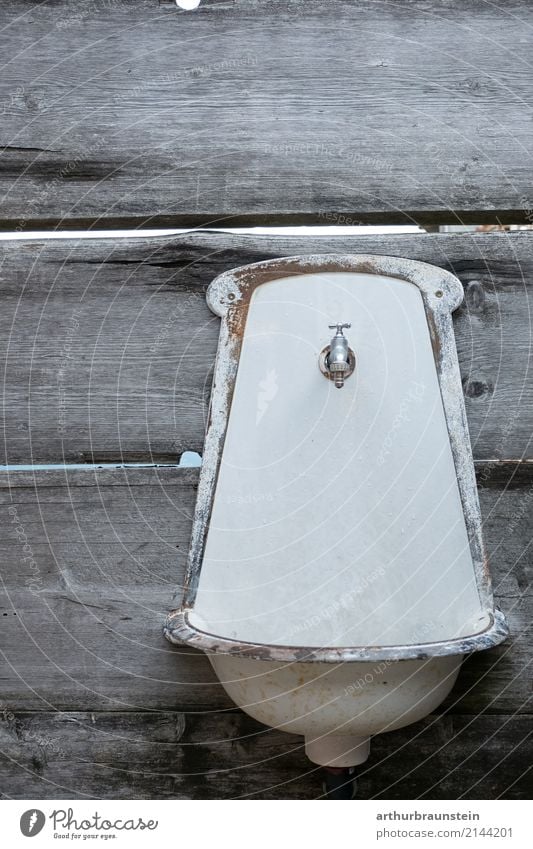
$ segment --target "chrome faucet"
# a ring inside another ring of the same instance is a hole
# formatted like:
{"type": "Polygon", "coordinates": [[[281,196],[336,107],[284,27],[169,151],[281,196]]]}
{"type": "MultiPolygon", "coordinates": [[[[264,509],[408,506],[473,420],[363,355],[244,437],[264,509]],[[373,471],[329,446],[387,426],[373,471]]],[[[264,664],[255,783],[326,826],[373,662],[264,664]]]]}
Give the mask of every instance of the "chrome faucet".
{"type": "Polygon", "coordinates": [[[342,388],[346,377],[353,371],[353,364],[350,360],[350,351],[347,338],[343,335],[343,330],[351,327],[350,323],[339,323],[328,326],[331,330],[335,328],[336,332],[331,341],[330,348],[326,361],[326,366],[332,375],[334,382],[336,388],[342,388]]]}

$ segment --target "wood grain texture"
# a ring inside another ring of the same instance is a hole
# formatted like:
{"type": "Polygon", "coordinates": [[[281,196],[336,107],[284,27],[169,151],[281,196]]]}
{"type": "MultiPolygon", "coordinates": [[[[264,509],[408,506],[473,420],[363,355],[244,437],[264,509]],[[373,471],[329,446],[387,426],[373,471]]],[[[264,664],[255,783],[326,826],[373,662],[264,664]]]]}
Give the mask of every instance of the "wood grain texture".
{"type": "MultiPolygon", "coordinates": [[[[306,759],[300,737],[268,729],[237,711],[203,715],[174,712],[64,712],[7,712],[0,720],[0,793],[3,798],[60,799],[78,798],[153,799],[316,799],[321,797],[321,770],[306,759]]],[[[455,716],[431,717],[407,728],[373,738],[369,761],[358,769],[358,797],[362,799],[430,799],[531,798],[531,717],[455,716]]]]}
{"type": "Polygon", "coordinates": [[[220,321],[205,306],[205,289],[217,274],[233,267],[268,258],[313,253],[358,253],[389,254],[430,262],[456,272],[466,289],[465,303],[455,314],[455,328],[474,455],[478,460],[532,457],[533,395],[531,376],[533,234],[525,232],[508,233],[428,234],[417,236],[291,237],[194,233],[169,239],[26,241],[3,242],[0,246],[0,347],[3,431],[2,461],[9,464],[90,461],[175,461],[184,449],[201,450],[220,321]]]}
{"type": "Polygon", "coordinates": [[[2,5],[0,49],[5,58],[0,87],[0,165],[1,227],[25,230],[61,226],[242,224],[276,222],[440,221],[451,223],[474,220],[527,222],[532,209],[531,124],[533,101],[530,79],[533,9],[528,0],[517,0],[510,6],[459,0],[408,0],[399,4],[373,0],[233,0],[206,0],[193,12],[179,11],[172,0],[90,4],[81,8],[77,0],[58,0],[33,6],[24,0],[6,0],[2,5]]]}
{"type": "MultiPolygon", "coordinates": [[[[162,637],[162,624],[176,588],[179,597],[189,539],[198,471],[167,468],[152,469],[90,470],[15,472],[0,478],[2,606],[2,699],[8,709],[73,710],[223,710],[232,707],[203,655],[191,649],[171,647],[162,637]]],[[[464,665],[458,684],[445,704],[450,711],[461,715],[481,713],[522,714],[530,712],[531,684],[529,647],[532,615],[530,525],[533,478],[519,487],[489,486],[481,488],[486,541],[491,556],[496,596],[511,623],[512,640],[493,650],[476,654],[464,665]]]]}

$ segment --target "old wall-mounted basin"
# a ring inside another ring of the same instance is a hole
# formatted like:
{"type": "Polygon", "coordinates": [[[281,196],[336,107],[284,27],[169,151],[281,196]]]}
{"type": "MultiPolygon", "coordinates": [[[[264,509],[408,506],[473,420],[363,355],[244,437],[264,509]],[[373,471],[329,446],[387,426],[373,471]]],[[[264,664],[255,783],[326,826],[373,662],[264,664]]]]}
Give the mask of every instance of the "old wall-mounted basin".
{"type": "Polygon", "coordinates": [[[507,633],[504,617],[494,606],[481,535],[480,514],[450,314],[462,301],[462,287],[454,275],[423,263],[382,256],[317,256],[274,260],[237,269],[218,277],[209,287],[208,304],[222,322],[183,606],[170,614],[166,628],[168,638],[204,649],[228,695],[245,711],[267,725],[304,735],[308,756],[318,764],[347,767],[366,760],[371,735],[399,728],[428,715],[452,689],[463,655],[501,643],[507,633]]]}

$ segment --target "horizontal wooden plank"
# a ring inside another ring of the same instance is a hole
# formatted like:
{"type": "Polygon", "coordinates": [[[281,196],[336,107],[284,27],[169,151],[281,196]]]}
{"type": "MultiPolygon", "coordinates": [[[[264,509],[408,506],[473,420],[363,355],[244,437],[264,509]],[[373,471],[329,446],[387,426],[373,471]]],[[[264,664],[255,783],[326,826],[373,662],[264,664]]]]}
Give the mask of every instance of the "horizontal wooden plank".
{"type": "Polygon", "coordinates": [[[0,148],[0,226],[13,229],[138,223],[166,225],[229,224],[276,221],[351,223],[358,221],[510,221],[527,222],[531,212],[531,121],[533,106],[529,63],[532,49],[533,9],[528,0],[516,0],[511,7],[460,0],[411,0],[394,4],[369,0],[299,0],[259,3],[255,0],[204,0],[195,12],[180,12],[173,0],[107,3],[81,9],[77,0],[56,0],[34,8],[24,0],[3,0],[0,50],[6,58],[0,83],[0,148]]]}
{"type": "Polygon", "coordinates": [[[212,702],[229,705],[204,657],[185,648],[174,650],[162,636],[163,621],[184,571],[198,471],[164,468],[152,470],[38,472],[32,487],[29,473],[11,473],[0,491],[2,517],[4,658],[9,681],[4,678],[3,697],[32,706],[139,709],[156,705],[204,708],[212,702]],[[27,541],[32,551],[22,551],[27,541]],[[16,477],[23,475],[20,488],[16,477]]]}
{"type": "Polygon", "coordinates": [[[466,289],[465,304],[455,313],[455,327],[474,453],[477,460],[532,457],[533,385],[531,378],[531,313],[533,257],[533,234],[525,232],[508,233],[426,234],[418,236],[294,237],[195,233],[170,239],[50,241],[11,241],[0,243],[0,356],[2,376],[3,463],[100,461],[175,460],[185,449],[201,450],[220,321],[205,306],[205,288],[218,273],[236,266],[278,256],[315,253],[360,253],[389,254],[427,261],[456,272],[466,289]]]}
{"type": "MultiPolygon", "coordinates": [[[[301,738],[265,728],[239,712],[229,712],[205,715],[170,712],[129,712],[5,713],[0,721],[0,791],[3,798],[61,799],[82,798],[243,799],[316,799],[322,797],[321,770],[306,760],[301,738]]],[[[407,728],[373,738],[369,762],[358,769],[358,799],[471,799],[490,798],[529,799],[531,795],[531,717],[434,716],[407,728]]]]}
{"type": "MultiPolygon", "coordinates": [[[[142,469],[17,472],[0,475],[0,558],[3,589],[0,617],[3,626],[1,679],[3,704],[11,709],[100,710],[183,710],[210,711],[232,707],[203,655],[186,647],[172,647],[162,637],[162,624],[176,588],[179,597],[189,539],[198,470],[158,468],[142,469]]],[[[512,626],[512,640],[491,651],[477,654],[464,665],[459,681],[446,705],[452,713],[527,713],[531,694],[529,643],[533,603],[531,588],[531,496],[533,480],[531,476],[519,486],[483,486],[481,491],[485,530],[497,597],[512,626]]]]}

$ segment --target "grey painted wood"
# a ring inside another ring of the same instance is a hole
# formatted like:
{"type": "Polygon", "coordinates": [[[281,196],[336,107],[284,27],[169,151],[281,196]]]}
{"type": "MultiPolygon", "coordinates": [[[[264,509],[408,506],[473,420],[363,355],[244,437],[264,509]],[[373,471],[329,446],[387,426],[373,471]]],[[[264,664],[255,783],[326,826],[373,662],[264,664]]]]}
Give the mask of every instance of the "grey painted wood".
{"type": "Polygon", "coordinates": [[[198,471],[163,468],[116,470],[21,473],[2,476],[0,494],[4,553],[2,557],[3,596],[2,611],[4,666],[3,696],[13,704],[33,707],[138,709],[166,705],[201,709],[212,704],[229,704],[204,658],[198,652],[172,648],[162,635],[163,621],[184,571],[198,471]],[[23,545],[29,544],[31,551],[24,552],[23,545]]]}
{"type": "Polygon", "coordinates": [[[100,224],[181,224],[286,221],[342,222],[417,220],[453,222],[496,219],[526,222],[533,206],[530,127],[533,101],[530,79],[533,9],[528,0],[499,5],[460,0],[388,3],[365,0],[277,0],[273,2],[204,0],[195,12],[180,12],[172,0],[81,5],[75,0],[61,0],[32,7],[24,0],[3,0],[0,50],[7,58],[0,83],[1,219],[3,228],[100,224]]]}
{"type": "MultiPolygon", "coordinates": [[[[5,798],[65,799],[102,798],[225,799],[229,798],[276,799],[315,799],[321,796],[321,771],[305,758],[301,738],[265,728],[238,711],[208,714],[114,712],[14,713],[7,711],[0,720],[0,793],[5,798]]],[[[530,799],[531,793],[531,717],[455,716],[433,717],[402,730],[373,738],[369,762],[358,770],[358,798],[399,799],[471,799],[490,798],[530,799]]]]}
{"type": "Polygon", "coordinates": [[[531,312],[533,256],[533,233],[519,232],[406,236],[320,237],[243,236],[217,233],[195,233],[168,239],[51,241],[46,243],[11,241],[0,244],[0,348],[3,428],[2,461],[9,463],[139,460],[173,461],[186,449],[201,450],[220,320],[205,305],[205,288],[220,271],[261,259],[304,253],[383,253],[431,262],[456,272],[466,288],[466,302],[456,314],[455,325],[473,447],[476,459],[532,457],[531,436],[533,429],[533,393],[531,377],[531,312]]]}
{"type": "MultiPolygon", "coordinates": [[[[213,711],[232,707],[216,680],[205,657],[191,649],[171,647],[162,636],[162,623],[176,589],[179,597],[189,539],[198,470],[166,468],[151,469],[81,470],[4,473],[0,478],[0,558],[3,587],[0,616],[3,660],[1,672],[3,705],[13,710],[182,710],[213,711]]],[[[523,472],[520,484],[506,485],[500,466],[479,468],[485,531],[497,598],[510,620],[513,639],[494,650],[477,654],[465,664],[458,683],[446,705],[451,712],[463,715],[483,712],[505,714],[530,712],[531,685],[529,644],[533,601],[531,590],[531,513],[533,477],[523,472]]],[[[514,466],[507,470],[507,480],[513,480],[514,466]]]]}

